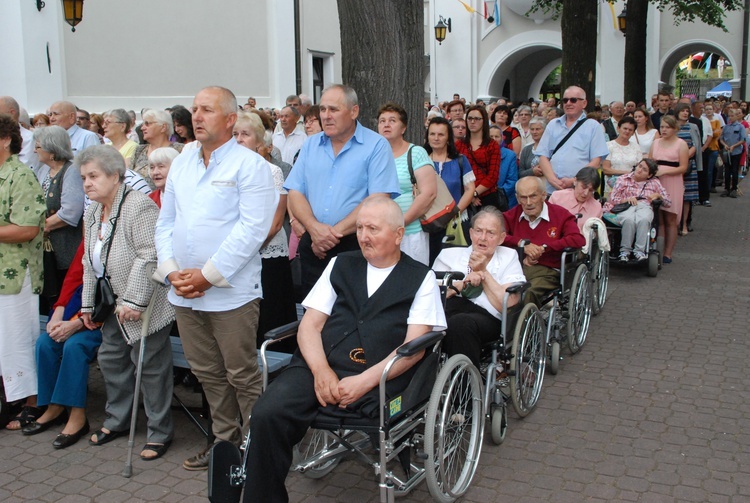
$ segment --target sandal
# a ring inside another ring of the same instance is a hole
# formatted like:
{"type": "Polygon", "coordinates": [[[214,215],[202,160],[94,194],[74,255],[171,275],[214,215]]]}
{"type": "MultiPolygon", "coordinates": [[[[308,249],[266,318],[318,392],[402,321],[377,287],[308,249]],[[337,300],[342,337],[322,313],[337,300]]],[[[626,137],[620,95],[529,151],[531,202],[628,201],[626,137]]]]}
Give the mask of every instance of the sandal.
{"type": "Polygon", "coordinates": [[[167,451],[172,441],[168,441],[162,444],[156,443],[148,443],[144,446],[140,455],[141,459],[148,461],[154,460],[159,458],[163,456],[167,451]],[[143,455],[143,451],[153,452],[157,454],[155,456],[147,457],[143,455]]]}
{"type": "Polygon", "coordinates": [[[44,412],[42,408],[30,406],[24,406],[21,410],[15,417],[11,418],[6,426],[6,429],[13,431],[21,430],[26,426],[35,422],[38,418],[42,416],[44,412]],[[18,427],[11,427],[11,425],[14,421],[18,423],[18,427]]]}
{"type": "Polygon", "coordinates": [[[117,438],[128,434],[130,430],[104,432],[101,428],[91,436],[93,437],[89,439],[89,444],[95,446],[100,446],[110,442],[117,438]]]}

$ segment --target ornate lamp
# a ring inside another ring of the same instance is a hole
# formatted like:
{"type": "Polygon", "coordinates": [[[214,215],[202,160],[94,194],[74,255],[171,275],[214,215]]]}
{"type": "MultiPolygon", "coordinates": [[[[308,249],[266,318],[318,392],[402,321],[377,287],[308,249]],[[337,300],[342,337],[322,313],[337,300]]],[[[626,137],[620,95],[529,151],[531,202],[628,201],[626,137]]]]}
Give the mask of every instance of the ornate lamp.
{"type": "Polygon", "coordinates": [[[623,11],[617,16],[618,25],[619,29],[623,34],[624,35],[626,35],[626,27],[627,11],[627,7],[624,7],[623,11]]]}
{"type": "Polygon", "coordinates": [[[72,27],[72,31],[75,32],[75,26],[81,22],[83,13],[83,0],[62,0],[64,15],[66,22],[72,27]]]}
{"type": "Polygon", "coordinates": [[[439,16],[439,22],[434,26],[436,40],[441,44],[445,39],[447,33],[451,32],[451,20],[449,17],[446,21],[442,16],[439,16]]]}

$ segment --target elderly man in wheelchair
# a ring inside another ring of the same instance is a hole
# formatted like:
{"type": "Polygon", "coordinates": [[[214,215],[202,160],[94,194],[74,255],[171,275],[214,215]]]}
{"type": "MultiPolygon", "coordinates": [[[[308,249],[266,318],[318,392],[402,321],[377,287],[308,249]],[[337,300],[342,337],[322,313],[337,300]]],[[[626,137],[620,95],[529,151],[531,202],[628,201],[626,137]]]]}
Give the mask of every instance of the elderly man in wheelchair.
{"type": "Polygon", "coordinates": [[[504,213],[507,234],[504,245],[517,248],[523,255],[523,273],[531,285],[527,290],[524,299],[524,304],[533,304],[542,309],[541,313],[547,320],[547,342],[549,349],[549,368],[553,374],[558,371],[560,344],[566,340],[572,353],[577,352],[585,341],[592,307],[590,271],[586,262],[581,258],[580,250],[585,244],[585,239],[578,228],[575,217],[565,208],[545,201],[546,190],[542,179],[535,177],[524,177],[517,182],[516,189],[519,206],[504,213]]]}
{"type": "MultiPolygon", "coordinates": [[[[297,332],[299,348],[290,365],[271,383],[255,405],[250,422],[244,501],[280,502],[288,501],[285,480],[292,461],[293,447],[303,439],[309,427],[321,422],[329,424],[377,424],[384,408],[379,402],[379,388],[384,370],[388,366],[387,395],[392,398],[402,392],[418,369],[424,350],[392,362],[398,348],[446,325],[440,294],[434,274],[426,267],[399,251],[404,232],[403,214],[395,203],[385,196],[372,196],[363,203],[357,218],[357,237],[362,251],[343,254],[332,260],[315,286],[303,303],[307,309],[297,332]]],[[[433,337],[433,345],[440,337],[433,337]]]]}

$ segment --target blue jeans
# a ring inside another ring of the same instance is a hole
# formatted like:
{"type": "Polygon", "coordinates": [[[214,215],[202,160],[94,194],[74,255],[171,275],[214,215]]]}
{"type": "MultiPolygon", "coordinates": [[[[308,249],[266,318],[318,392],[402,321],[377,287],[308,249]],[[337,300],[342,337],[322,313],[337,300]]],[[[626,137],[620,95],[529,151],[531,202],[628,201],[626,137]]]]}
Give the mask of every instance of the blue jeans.
{"type": "Polygon", "coordinates": [[[707,167],[705,165],[703,169],[707,169],[707,176],[708,180],[709,188],[716,187],[715,172],[715,168],[717,159],[719,154],[718,150],[716,151],[708,150],[706,151],[707,167]]]}

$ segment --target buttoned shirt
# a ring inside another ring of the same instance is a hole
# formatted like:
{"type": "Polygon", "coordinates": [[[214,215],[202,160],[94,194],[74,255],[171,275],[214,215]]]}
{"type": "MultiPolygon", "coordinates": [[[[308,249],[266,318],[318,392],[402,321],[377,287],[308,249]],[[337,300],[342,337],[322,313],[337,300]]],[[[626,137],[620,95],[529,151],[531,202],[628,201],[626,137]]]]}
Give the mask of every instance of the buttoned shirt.
{"type": "Polygon", "coordinates": [[[307,137],[303,130],[295,129],[288,135],[286,135],[283,130],[274,132],[272,137],[273,143],[281,152],[282,161],[293,165],[295,156],[302,146],[307,137]]]}
{"type": "Polygon", "coordinates": [[[721,139],[726,145],[730,147],[736,144],[738,145],[730,151],[731,155],[740,155],[742,152],[744,142],[746,138],[746,132],[745,128],[741,122],[735,121],[724,126],[721,135],[721,139]]]}
{"type": "Polygon", "coordinates": [[[98,135],[94,132],[83,129],[74,124],[67,131],[70,137],[72,150],[74,154],[76,154],[91,146],[97,145],[101,144],[98,135]]]}
{"type": "Polygon", "coordinates": [[[255,153],[231,139],[213,152],[210,156],[208,166],[204,165],[202,148],[187,151],[174,159],[162,198],[162,208],[157,222],[155,235],[159,264],[156,277],[165,278],[172,272],[182,269],[199,268],[213,287],[206,290],[204,297],[189,299],[177,296],[173,289],[168,293],[171,304],[196,310],[214,312],[230,310],[241,306],[261,296],[261,259],[259,251],[268,234],[279,199],[271,173],[265,160],[255,153]]]}
{"type": "Polygon", "coordinates": [[[39,164],[39,160],[35,150],[35,143],[33,139],[33,133],[24,127],[19,125],[20,132],[23,140],[21,152],[18,154],[19,160],[30,168],[34,169],[39,164]]]}
{"type": "Polygon", "coordinates": [[[518,218],[518,221],[525,220],[528,222],[531,229],[535,229],[543,220],[549,222],[550,220],[548,207],[546,203],[543,203],[543,208],[539,215],[532,221],[526,213],[522,211],[518,218]]]}
{"type": "Polygon", "coordinates": [[[334,154],[330,138],[323,133],[318,133],[304,143],[297,160],[284,185],[285,189],[300,192],[307,200],[317,221],[332,226],[344,219],[369,195],[375,193],[387,193],[393,198],[397,197],[400,193],[395,163],[390,145],[383,137],[357,123],[355,133],[337,155],[334,154]]]}
{"type": "Polygon", "coordinates": [[[549,202],[562,206],[575,216],[580,213],[582,217],[577,219],[578,228],[582,230],[586,222],[590,218],[601,218],[603,212],[601,203],[593,197],[589,197],[581,204],[575,197],[574,187],[569,189],[555,191],[550,197],[549,202]]]}
{"type": "MultiPolygon", "coordinates": [[[[578,120],[586,121],[565,143],[557,152],[553,151],[557,146],[577,123],[577,122],[568,127],[566,116],[556,118],[548,124],[534,154],[548,158],[555,174],[560,178],[573,178],[580,169],[588,165],[593,159],[606,157],[609,153],[601,126],[596,120],[586,119],[586,115],[582,113],[578,120]]],[[[551,184],[547,183],[547,192],[552,193],[555,189],[551,184]]]]}
{"type": "Polygon", "coordinates": [[[667,192],[662,185],[659,179],[655,176],[643,182],[637,182],[634,178],[635,173],[633,172],[618,177],[609,199],[605,204],[603,210],[608,213],[616,204],[624,202],[628,199],[634,197],[638,200],[650,205],[650,196],[655,193],[660,194],[662,199],[662,206],[667,207],[671,207],[671,201],[667,192]]]}

